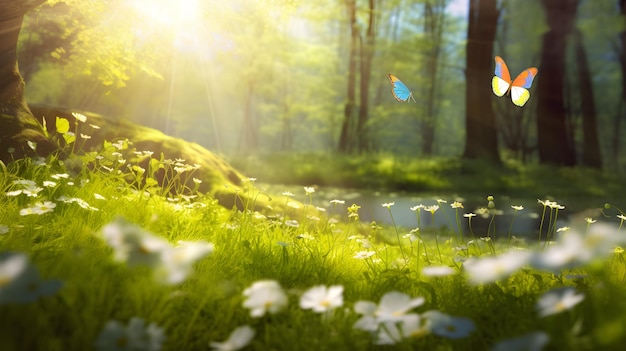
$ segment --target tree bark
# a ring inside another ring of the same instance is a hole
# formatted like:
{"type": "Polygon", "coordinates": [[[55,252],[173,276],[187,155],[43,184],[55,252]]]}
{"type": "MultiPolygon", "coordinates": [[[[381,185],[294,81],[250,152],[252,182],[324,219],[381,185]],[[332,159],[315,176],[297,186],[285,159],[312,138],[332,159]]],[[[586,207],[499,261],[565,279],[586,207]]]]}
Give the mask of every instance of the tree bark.
{"type": "Polygon", "coordinates": [[[546,18],[550,29],[543,37],[540,68],[540,75],[537,86],[537,123],[538,147],[540,163],[567,166],[576,166],[576,156],[573,141],[568,136],[569,132],[564,98],[565,78],[565,56],[567,36],[571,32],[575,18],[578,0],[541,0],[546,12],[546,18]]]}
{"type": "Polygon", "coordinates": [[[426,59],[424,74],[428,79],[429,84],[424,88],[425,104],[422,110],[423,112],[422,121],[420,129],[421,133],[421,151],[423,155],[429,156],[433,154],[436,129],[436,112],[438,105],[436,94],[439,88],[439,84],[438,74],[440,54],[442,45],[442,40],[443,28],[445,20],[445,8],[447,4],[447,0],[425,1],[424,29],[428,42],[429,48],[426,52],[426,59]]]}
{"type": "MultiPolygon", "coordinates": [[[[622,121],[626,116],[626,29],[618,34],[620,46],[618,50],[618,56],[620,60],[620,65],[622,78],[621,95],[621,101],[614,119],[612,142],[612,151],[613,163],[619,168],[620,148],[622,121]]],[[[626,26],[626,0],[619,0],[620,15],[622,16],[622,21],[626,26]]]]}
{"type": "Polygon", "coordinates": [[[466,62],[466,140],[463,158],[468,159],[482,159],[499,164],[500,160],[498,145],[496,120],[491,101],[490,79],[493,75],[493,45],[495,40],[497,21],[499,15],[496,5],[496,0],[470,0],[470,5],[466,62]]]}
{"type": "Polygon", "coordinates": [[[360,105],[358,116],[357,129],[356,133],[358,142],[358,152],[363,153],[369,149],[369,138],[367,126],[369,110],[369,88],[371,72],[371,66],[374,49],[375,39],[375,0],[369,0],[369,16],[368,25],[366,33],[365,43],[361,43],[360,78],[360,105]]]}
{"type": "Polygon", "coordinates": [[[2,126],[0,130],[0,161],[7,163],[13,160],[20,159],[26,156],[34,155],[33,150],[27,144],[28,140],[37,144],[37,154],[44,156],[53,151],[55,147],[45,136],[41,125],[29,109],[24,96],[24,82],[19,72],[17,58],[17,43],[24,16],[27,12],[44,2],[46,0],[30,0],[14,1],[0,0],[0,122],[2,126]]]}
{"type": "Polygon", "coordinates": [[[350,41],[348,71],[347,94],[344,110],[344,118],[342,124],[338,146],[338,151],[342,153],[346,153],[350,152],[351,140],[352,116],[355,105],[356,87],[357,52],[358,32],[356,21],[356,0],[346,0],[347,9],[351,34],[350,41]]]}
{"type": "Polygon", "coordinates": [[[597,119],[593,91],[592,81],[583,40],[582,34],[578,29],[574,29],[574,41],[577,64],[578,81],[580,89],[580,96],[582,115],[583,150],[582,159],[582,164],[585,166],[598,169],[602,168],[602,159],[597,128],[597,119]]]}

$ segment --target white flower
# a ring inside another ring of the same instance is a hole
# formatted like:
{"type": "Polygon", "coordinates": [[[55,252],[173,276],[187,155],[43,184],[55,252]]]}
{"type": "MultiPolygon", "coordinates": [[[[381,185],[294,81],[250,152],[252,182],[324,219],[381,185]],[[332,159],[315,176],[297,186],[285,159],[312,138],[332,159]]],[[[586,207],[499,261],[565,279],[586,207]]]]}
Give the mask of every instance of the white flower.
{"type": "Polygon", "coordinates": [[[621,237],[615,234],[615,228],[609,225],[598,223],[591,228],[586,234],[582,234],[578,231],[570,230],[562,234],[559,239],[555,244],[550,246],[545,250],[536,254],[533,258],[532,265],[539,269],[543,269],[558,273],[563,269],[576,267],[607,256],[611,254],[615,246],[624,241],[621,237]]]}
{"type": "Polygon", "coordinates": [[[370,257],[374,255],[377,252],[373,251],[358,251],[353,258],[361,259],[365,259],[370,257]]]}
{"type": "Polygon", "coordinates": [[[420,210],[426,207],[422,204],[419,205],[417,205],[409,208],[411,209],[409,210],[414,211],[420,210]]]}
{"type": "Polygon", "coordinates": [[[0,305],[12,303],[26,303],[35,301],[40,297],[50,296],[56,293],[62,286],[62,282],[57,280],[42,281],[36,268],[29,261],[28,257],[22,253],[14,253],[6,252],[0,254],[0,305]]]}
{"type": "Polygon", "coordinates": [[[23,187],[30,186],[34,186],[36,185],[35,181],[31,180],[23,179],[13,180],[12,184],[17,185],[22,185],[23,187]]]}
{"type": "Polygon", "coordinates": [[[391,321],[398,320],[410,310],[421,305],[426,301],[423,297],[411,298],[409,295],[395,291],[392,291],[387,293],[382,297],[379,305],[376,311],[376,315],[379,321],[391,321]]]}
{"type": "Polygon", "coordinates": [[[423,268],[422,269],[422,274],[426,276],[435,277],[449,276],[455,273],[454,269],[448,266],[428,266],[423,268]]]}
{"type": "Polygon", "coordinates": [[[462,203],[458,201],[454,201],[451,205],[450,203],[451,208],[456,209],[460,208],[464,208],[464,207],[462,203]]]}
{"type": "Polygon", "coordinates": [[[287,306],[288,300],[286,295],[278,282],[271,280],[262,280],[254,283],[242,293],[248,298],[243,302],[243,306],[251,310],[250,312],[251,316],[256,318],[261,317],[267,312],[274,314],[287,306]]]}
{"type": "Polygon", "coordinates": [[[239,350],[243,348],[248,345],[254,336],[256,331],[249,326],[245,325],[235,329],[231,334],[227,340],[223,342],[211,342],[210,346],[213,350],[224,351],[234,351],[239,350]]]}
{"type": "Polygon", "coordinates": [[[535,307],[538,312],[539,317],[543,317],[554,314],[557,314],[570,309],[582,301],[586,295],[582,294],[578,294],[574,288],[570,287],[565,287],[563,288],[554,289],[543,294],[538,300],[535,307]]]}
{"type": "Polygon", "coordinates": [[[287,220],[283,223],[287,226],[296,228],[299,227],[299,224],[297,220],[287,220]]]}
{"type": "Polygon", "coordinates": [[[56,203],[49,201],[46,201],[42,202],[38,202],[34,205],[33,210],[35,214],[39,214],[39,215],[47,213],[52,212],[56,206],[56,203]]]}
{"type": "Polygon", "coordinates": [[[300,307],[303,309],[310,309],[317,313],[326,312],[343,305],[343,286],[337,285],[328,287],[323,285],[319,285],[311,288],[303,294],[300,300],[300,307]]]}
{"type": "Polygon", "coordinates": [[[37,197],[39,192],[43,190],[43,188],[39,187],[38,187],[34,184],[29,184],[25,185],[23,190],[22,191],[23,194],[25,194],[29,197],[37,197]]]}
{"type": "Polygon", "coordinates": [[[315,192],[315,188],[311,187],[304,187],[305,192],[308,196],[309,195],[315,192]]]}
{"type": "Polygon", "coordinates": [[[61,173],[57,174],[51,175],[51,178],[58,180],[61,179],[65,179],[69,178],[69,174],[65,173],[61,173]]]}
{"type": "Polygon", "coordinates": [[[379,330],[377,336],[376,344],[381,345],[392,345],[403,340],[404,339],[412,337],[418,337],[427,334],[428,330],[422,325],[420,316],[416,314],[407,314],[399,321],[389,321],[382,323],[382,326],[379,330]]]}
{"type": "Polygon", "coordinates": [[[436,310],[430,310],[422,314],[422,317],[426,320],[425,327],[430,330],[433,334],[451,339],[457,339],[467,337],[470,333],[474,331],[475,327],[474,323],[470,319],[463,317],[453,317],[436,310]]]}
{"type": "Polygon", "coordinates": [[[395,205],[395,202],[391,202],[387,203],[384,203],[380,206],[388,208],[389,209],[390,207],[395,205]]]}
{"type": "Polygon", "coordinates": [[[23,190],[21,189],[16,190],[7,192],[5,192],[6,197],[7,196],[12,197],[22,194],[23,190]]]}
{"type": "Polygon", "coordinates": [[[470,258],[462,264],[469,275],[470,282],[474,284],[489,283],[507,277],[527,264],[532,254],[526,251],[520,251],[512,250],[498,256],[492,257],[470,258]]]}
{"type": "Polygon", "coordinates": [[[88,204],[85,200],[78,198],[74,197],[70,198],[63,195],[56,199],[65,203],[75,203],[82,208],[85,209],[93,211],[98,211],[98,208],[96,208],[88,204]]]}
{"type": "Polygon", "coordinates": [[[437,205],[431,205],[433,206],[428,206],[424,208],[426,212],[427,211],[432,213],[430,214],[434,214],[439,208],[439,206],[437,205]]]}
{"type": "Polygon", "coordinates": [[[105,240],[114,250],[116,261],[125,262],[130,266],[143,264],[152,267],[158,266],[161,262],[161,252],[171,247],[168,242],[163,239],[145,231],[138,226],[121,219],[106,225],[102,230],[105,240]]]}
{"type": "Polygon", "coordinates": [[[87,119],[87,117],[81,113],[73,112],[72,115],[73,116],[79,121],[85,123],[87,119]]]}
{"type": "Polygon", "coordinates": [[[24,216],[28,215],[35,214],[41,215],[47,213],[52,212],[56,206],[55,202],[45,201],[43,202],[38,202],[32,206],[20,210],[20,215],[24,216]]]}
{"type": "Polygon", "coordinates": [[[152,323],[145,328],[143,319],[132,317],[127,327],[115,320],[112,320],[107,323],[95,342],[95,349],[101,351],[118,350],[147,351],[157,351],[161,350],[165,337],[163,329],[152,323]]]}
{"type": "Polygon", "coordinates": [[[22,209],[21,208],[20,212],[19,212],[21,216],[24,216],[34,214],[34,212],[33,208],[29,207],[22,209]]]}
{"type": "Polygon", "coordinates": [[[203,241],[195,242],[179,241],[178,246],[165,249],[161,253],[161,265],[156,271],[157,280],[167,284],[177,284],[184,281],[191,271],[194,263],[198,260],[212,253],[214,249],[214,244],[203,241]]]}
{"type": "Polygon", "coordinates": [[[423,297],[413,298],[406,294],[395,291],[385,293],[381,299],[379,305],[369,301],[356,301],[354,308],[355,312],[363,315],[354,325],[355,329],[370,331],[375,331],[381,323],[390,321],[393,322],[399,322],[406,316],[408,311],[423,304],[425,300],[423,297]]]}

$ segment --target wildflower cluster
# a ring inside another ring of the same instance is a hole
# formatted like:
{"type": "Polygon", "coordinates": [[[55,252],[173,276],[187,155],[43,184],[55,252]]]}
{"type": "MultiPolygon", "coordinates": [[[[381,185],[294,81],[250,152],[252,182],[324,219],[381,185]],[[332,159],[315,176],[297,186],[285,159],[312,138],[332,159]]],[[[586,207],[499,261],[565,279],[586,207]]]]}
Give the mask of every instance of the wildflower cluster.
{"type": "Polygon", "coordinates": [[[190,272],[194,262],[207,255],[213,251],[213,244],[201,241],[195,242],[179,241],[178,246],[172,246],[164,239],[145,231],[140,227],[120,218],[104,227],[102,231],[105,240],[114,250],[115,261],[124,262],[130,266],[144,265],[154,269],[156,279],[165,284],[177,284],[183,282],[190,272]]]}
{"type": "MultiPolygon", "coordinates": [[[[275,348],[273,340],[293,341],[279,333],[286,330],[299,334],[302,323],[308,328],[330,328],[324,335],[338,335],[342,338],[362,337],[383,348],[409,346],[418,339],[425,344],[439,343],[441,338],[456,340],[445,342],[455,346],[462,339],[469,344],[488,335],[479,321],[487,314],[473,314],[467,305],[460,308],[440,297],[457,288],[467,290],[467,296],[484,293],[499,304],[497,293],[503,292],[520,300],[532,300],[526,318],[537,318],[547,325],[552,316],[588,305],[593,293],[580,286],[563,286],[564,271],[577,270],[610,255],[622,256],[615,248],[626,243],[612,227],[588,218],[585,230],[557,228],[555,218],[564,207],[552,201],[540,201],[551,220],[547,230],[552,240],[541,242],[536,248],[509,246],[507,250],[496,249],[503,239],[495,237],[495,226],[490,226],[483,240],[464,241],[460,221],[463,204],[439,199],[432,206],[419,205],[411,208],[417,214],[418,226],[405,235],[394,225],[395,237],[375,222],[364,226],[359,220],[359,205],[341,206],[341,215],[348,218],[347,225],[313,216],[304,210],[301,217],[289,218],[287,214],[268,214],[246,209],[240,212],[212,209],[221,214],[227,213],[228,223],[218,223],[209,206],[197,200],[198,195],[178,195],[155,196],[144,188],[135,189],[141,205],[158,207],[176,220],[197,214],[202,230],[212,225],[217,229],[210,239],[226,249],[217,260],[205,260],[192,281],[186,281],[196,263],[213,252],[214,244],[204,241],[179,241],[174,245],[167,240],[121,218],[102,226],[102,221],[95,226],[108,246],[106,252],[108,259],[112,248],[114,260],[130,267],[143,266],[150,268],[156,280],[165,285],[166,296],[135,305],[119,303],[120,295],[112,296],[115,319],[103,318],[88,341],[96,350],[160,350],[165,347],[192,348],[177,343],[202,338],[196,329],[199,321],[222,325],[206,335],[202,347],[223,351],[275,348]],[[527,272],[552,278],[533,293],[511,276],[527,272]],[[437,230],[435,215],[445,215],[449,207],[456,214],[457,232],[437,230]],[[421,211],[432,220],[433,228],[421,227],[421,211]],[[182,323],[170,311],[180,308],[188,319],[182,323]],[[224,265],[226,273],[208,269],[224,265]],[[479,250],[487,244],[493,250],[489,253],[479,250]],[[512,289],[508,282],[518,284],[512,289]]],[[[98,208],[69,192],[85,184],[64,172],[38,181],[22,179],[6,182],[5,198],[14,205],[12,217],[48,214],[44,219],[70,212],[82,211],[100,219],[109,213],[106,207],[98,208]]],[[[0,252],[0,306],[38,302],[44,307],[51,301],[64,305],[79,287],[74,281],[65,290],[60,280],[43,280],[25,253],[0,252]]],[[[556,336],[532,329],[493,344],[491,350],[542,350],[556,336]]],[[[197,169],[179,160],[157,162],[172,165],[166,175],[177,181],[197,169]]],[[[120,153],[110,160],[113,171],[118,163],[131,174],[146,175],[153,172],[136,164],[129,167],[125,156],[120,153]]],[[[12,221],[8,215],[0,226],[0,243],[26,227],[12,221]]],[[[474,211],[492,218],[499,212],[491,195],[484,210],[474,211]]],[[[324,192],[305,186],[305,209],[312,209],[313,196],[324,192]]],[[[291,192],[284,192],[286,208],[301,208],[291,192]]],[[[382,204],[394,222],[395,201],[382,204]]],[[[128,146],[124,140],[109,145],[118,152],[128,146]]],[[[331,200],[330,207],[345,205],[344,200],[331,200]]],[[[94,193],[92,197],[104,205],[105,196],[94,193]]],[[[134,156],[148,159],[153,154],[140,152],[134,156]]],[[[103,193],[109,199],[118,199],[112,191],[103,193]]],[[[243,182],[252,187],[256,179],[248,178],[243,182]]],[[[464,214],[470,224],[475,213],[464,214]]],[[[39,245],[43,240],[35,234],[34,244],[39,245]]],[[[523,206],[510,206],[516,214],[523,206]]],[[[32,226],[28,230],[38,231],[43,226],[32,226]]],[[[76,252],[82,251],[82,245],[76,245],[76,252]]],[[[38,217],[28,216],[24,222],[38,217]]],[[[33,254],[35,263],[41,258],[33,254]]]]}

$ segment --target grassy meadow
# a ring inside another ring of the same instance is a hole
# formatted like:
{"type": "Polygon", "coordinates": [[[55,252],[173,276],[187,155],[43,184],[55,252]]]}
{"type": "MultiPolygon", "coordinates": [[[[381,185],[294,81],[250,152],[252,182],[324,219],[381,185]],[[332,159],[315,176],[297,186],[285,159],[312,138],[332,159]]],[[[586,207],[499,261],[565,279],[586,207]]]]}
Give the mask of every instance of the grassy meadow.
{"type": "MultiPolygon", "coordinates": [[[[360,205],[339,198],[323,203],[316,199],[315,185],[325,185],[321,176],[347,180],[339,185],[392,187],[389,179],[423,185],[424,189],[445,191],[467,167],[453,161],[433,163],[432,173],[414,171],[415,164],[377,166],[388,178],[355,166],[344,160],[345,173],[333,172],[339,160],[296,192],[272,193],[270,204],[258,205],[267,195],[257,190],[255,178],[247,178],[234,192],[240,195],[243,209],[222,207],[212,194],[198,191],[202,180],[195,179],[196,188],[178,180],[183,174],[192,178],[196,168],[182,160],[170,160],[116,141],[99,151],[72,158],[83,166],[77,169],[56,158],[19,160],[0,167],[0,338],[3,350],[474,350],[618,350],[626,343],[626,264],[622,247],[626,241],[625,216],[616,202],[605,206],[601,223],[592,218],[560,228],[556,221],[569,204],[540,199],[535,209],[499,202],[485,193],[485,208],[474,213],[452,198],[414,206],[416,226],[412,228],[373,225],[359,220],[360,205]],[[507,227],[474,232],[470,224],[475,215],[493,218],[501,207],[537,212],[541,219],[539,233],[550,240],[521,239],[507,227]],[[455,208],[457,228],[420,228],[422,216],[439,216],[444,205],[455,208]],[[150,180],[155,173],[129,161],[132,154],[150,158],[149,165],[170,175],[167,189],[150,180]],[[327,215],[329,208],[342,208],[344,215],[327,215]]],[[[509,170],[490,178],[503,189],[523,193],[525,187],[533,187],[538,169],[521,176],[509,170]]],[[[611,184],[597,179],[583,195],[611,196],[611,184]]],[[[469,193],[490,179],[466,181],[469,193]]],[[[292,167],[306,172],[308,162],[291,161],[292,167]]],[[[381,203],[393,220],[394,203],[381,203]]],[[[245,174],[261,177],[266,174],[254,174],[242,166],[245,174]]],[[[280,169],[268,163],[264,172],[280,169]]],[[[570,170],[571,180],[583,176],[570,170]]]]}

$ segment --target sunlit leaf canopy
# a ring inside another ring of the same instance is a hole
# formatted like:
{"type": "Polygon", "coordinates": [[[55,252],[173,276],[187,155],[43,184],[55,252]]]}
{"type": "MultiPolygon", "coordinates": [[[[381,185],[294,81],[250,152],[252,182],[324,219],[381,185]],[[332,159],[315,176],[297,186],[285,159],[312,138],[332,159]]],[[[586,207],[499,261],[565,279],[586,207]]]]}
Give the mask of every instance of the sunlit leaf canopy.
{"type": "Polygon", "coordinates": [[[235,46],[250,44],[242,41],[242,36],[254,34],[262,40],[265,32],[276,30],[276,26],[289,17],[295,7],[295,2],[283,1],[243,1],[211,2],[195,0],[156,0],[152,1],[134,0],[108,0],[96,1],[52,0],[40,9],[41,15],[57,14],[56,20],[61,22],[65,29],[65,37],[72,38],[71,47],[59,47],[53,56],[70,60],[70,72],[96,75],[104,84],[120,87],[138,71],[143,71],[155,76],[163,76],[161,70],[169,65],[168,61],[178,54],[197,59],[213,58],[233,50],[235,46]]]}
{"type": "MultiPolygon", "coordinates": [[[[52,54],[63,65],[64,75],[74,77],[79,85],[96,78],[107,88],[102,95],[117,94],[116,88],[121,88],[127,104],[130,90],[134,100],[141,101],[144,94],[160,102],[161,113],[177,113],[176,104],[185,105],[187,114],[194,114],[193,108],[206,109],[208,95],[220,95],[215,114],[242,114],[249,99],[256,98],[255,107],[260,113],[271,113],[277,117],[277,123],[264,124],[263,129],[270,132],[281,127],[285,120],[305,111],[310,115],[326,118],[337,113],[345,74],[342,70],[338,40],[327,40],[343,27],[343,5],[330,1],[311,4],[297,1],[254,1],[248,0],[210,3],[196,0],[174,1],[149,1],[129,0],[88,2],[67,0],[50,2],[31,15],[39,22],[44,16],[62,24],[67,42],[55,48],[52,54]],[[134,78],[146,74],[156,79],[138,81],[134,78]],[[269,96],[277,98],[281,104],[258,98],[269,96]],[[222,101],[228,101],[228,106],[219,106],[222,101]],[[319,23],[331,23],[330,28],[319,23]]],[[[199,129],[190,122],[174,133],[185,134],[185,128],[199,129]]],[[[144,101],[145,109],[155,108],[155,101],[144,101]]],[[[29,89],[32,96],[38,95],[36,86],[29,89]]],[[[84,89],[69,94],[87,94],[84,89]]],[[[49,90],[38,94],[51,94],[49,90]]],[[[86,89],[96,89],[92,84],[86,89]]],[[[100,101],[108,99],[101,96],[100,101]]]]}

